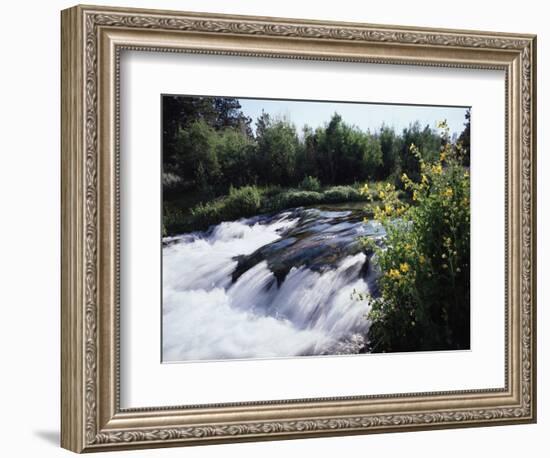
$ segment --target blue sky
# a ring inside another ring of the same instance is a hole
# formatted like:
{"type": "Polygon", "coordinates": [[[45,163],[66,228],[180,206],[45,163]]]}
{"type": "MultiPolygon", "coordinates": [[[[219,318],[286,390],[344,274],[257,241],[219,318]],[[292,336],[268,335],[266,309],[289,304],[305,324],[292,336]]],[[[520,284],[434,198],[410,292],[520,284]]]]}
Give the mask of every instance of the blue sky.
{"type": "Polygon", "coordinates": [[[422,127],[426,125],[435,128],[437,122],[446,118],[452,134],[462,132],[467,108],[463,107],[449,107],[398,105],[391,105],[355,103],[321,102],[284,100],[252,99],[239,99],[244,113],[253,119],[251,127],[255,130],[255,121],[261,114],[263,110],[273,116],[284,116],[296,125],[300,132],[305,124],[315,129],[320,126],[324,126],[330,119],[333,113],[338,112],[346,123],[358,126],[362,130],[376,131],[384,124],[399,132],[415,121],[419,121],[422,127]]]}

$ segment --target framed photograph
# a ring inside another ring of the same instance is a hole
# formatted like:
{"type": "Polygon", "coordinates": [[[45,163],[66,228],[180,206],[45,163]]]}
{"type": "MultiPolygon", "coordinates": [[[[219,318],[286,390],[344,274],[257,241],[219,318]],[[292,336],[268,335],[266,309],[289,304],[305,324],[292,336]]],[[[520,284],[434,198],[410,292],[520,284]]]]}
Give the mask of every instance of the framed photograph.
{"type": "Polygon", "coordinates": [[[536,144],[536,37],[531,35],[84,6],[62,11],[62,447],[78,452],[536,422],[536,144]]]}

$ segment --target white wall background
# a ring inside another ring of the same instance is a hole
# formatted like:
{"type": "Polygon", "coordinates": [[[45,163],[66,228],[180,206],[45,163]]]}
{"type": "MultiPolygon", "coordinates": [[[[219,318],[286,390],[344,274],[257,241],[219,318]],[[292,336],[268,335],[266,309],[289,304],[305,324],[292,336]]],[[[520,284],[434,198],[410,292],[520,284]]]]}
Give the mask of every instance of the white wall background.
{"type": "MultiPolygon", "coordinates": [[[[2,6],[0,91],[0,197],[2,216],[0,227],[0,344],[1,358],[0,395],[1,455],[10,457],[23,456],[57,457],[70,455],[57,446],[59,433],[59,225],[59,97],[59,10],[73,5],[66,0],[8,2],[2,6]]],[[[119,455],[172,457],[263,456],[388,456],[427,457],[443,455],[448,457],[479,456],[484,453],[504,458],[521,456],[546,457],[550,422],[547,339],[543,331],[550,330],[550,314],[545,311],[548,268],[547,235],[550,211],[543,205],[550,197],[543,179],[550,170],[550,163],[546,151],[549,141],[544,132],[550,108],[550,95],[544,83],[549,77],[549,60],[546,45],[550,38],[547,22],[550,15],[542,1],[480,1],[462,0],[458,2],[390,0],[383,2],[281,0],[275,1],[171,0],[117,0],[113,3],[95,0],[97,4],[319,19],[532,33],[538,34],[538,116],[539,236],[538,240],[539,312],[539,423],[531,425],[332,438],[129,452],[119,452],[119,455]]]]}

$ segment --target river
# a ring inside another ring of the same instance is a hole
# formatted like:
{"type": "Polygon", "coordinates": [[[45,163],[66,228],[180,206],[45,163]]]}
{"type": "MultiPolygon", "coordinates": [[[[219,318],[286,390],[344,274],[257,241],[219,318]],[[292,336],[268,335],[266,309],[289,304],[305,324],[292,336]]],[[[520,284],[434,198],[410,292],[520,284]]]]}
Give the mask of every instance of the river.
{"type": "Polygon", "coordinates": [[[332,208],[298,208],[271,215],[220,223],[206,231],[163,238],[163,265],[163,335],[162,354],[164,362],[353,354],[364,352],[369,325],[366,315],[369,309],[368,300],[358,300],[353,291],[376,294],[376,267],[361,248],[357,237],[365,236],[380,240],[385,236],[382,227],[376,222],[363,223],[361,211],[332,208]]]}

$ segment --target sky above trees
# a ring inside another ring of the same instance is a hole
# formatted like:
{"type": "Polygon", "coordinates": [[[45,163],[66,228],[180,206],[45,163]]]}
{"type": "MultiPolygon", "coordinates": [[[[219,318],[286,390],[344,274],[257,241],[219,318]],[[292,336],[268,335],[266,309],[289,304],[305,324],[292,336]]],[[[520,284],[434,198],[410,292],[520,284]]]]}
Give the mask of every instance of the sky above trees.
{"type": "MultiPolygon", "coordinates": [[[[458,135],[463,131],[467,107],[429,106],[377,104],[357,103],[322,102],[287,100],[253,99],[239,98],[242,112],[254,121],[261,115],[262,110],[267,113],[273,118],[284,117],[295,124],[298,131],[302,131],[302,126],[307,125],[315,129],[325,125],[336,111],[349,124],[354,125],[365,131],[369,130],[373,132],[378,131],[382,125],[393,128],[397,131],[407,128],[411,123],[418,121],[423,127],[427,125],[434,129],[437,122],[446,119],[451,135],[456,133],[458,135]]],[[[250,126],[254,129],[254,123],[250,126]]]]}

